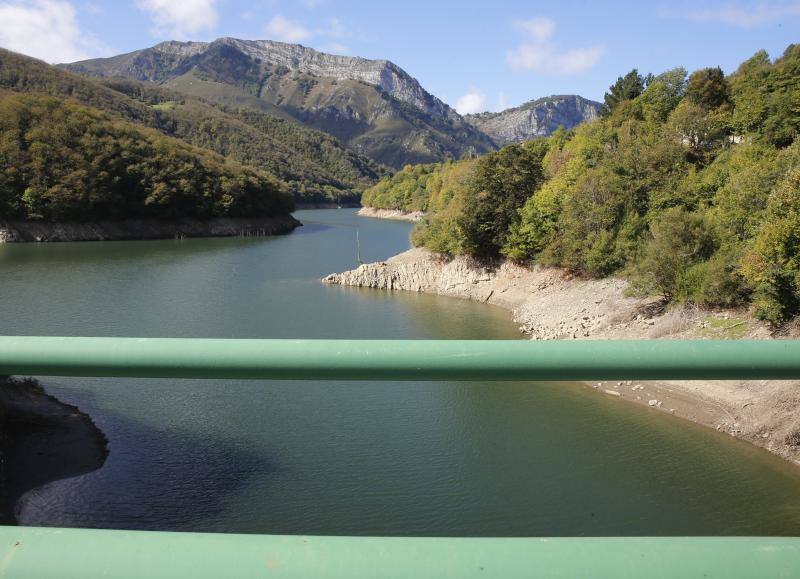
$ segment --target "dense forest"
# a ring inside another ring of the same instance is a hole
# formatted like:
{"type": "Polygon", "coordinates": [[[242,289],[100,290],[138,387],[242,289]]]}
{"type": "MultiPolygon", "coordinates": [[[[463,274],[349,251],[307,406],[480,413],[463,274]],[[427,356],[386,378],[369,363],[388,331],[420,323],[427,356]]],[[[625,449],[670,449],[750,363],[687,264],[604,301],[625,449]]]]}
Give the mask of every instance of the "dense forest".
{"type": "Polygon", "coordinates": [[[0,218],[11,220],[41,219],[53,221],[143,218],[183,218],[246,217],[284,215],[293,210],[293,201],[281,182],[271,175],[251,169],[217,155],[72,101],[50,97],[0,92],[0,218]]]}
{"type": "Polygon", "coordinates": [[[701,69],[690,74],[681,67],[656,76],[633,71],[618,79],[606,95],[601,118],[568,132],[561,130],[550,137],[508,147],[480,158],[436,165],[408,167],[365,192],[362,203],[374,207],[427,211],[427,216],[412,233],[414,244],[447,254],[466,254],[488,261],[507,258],[519,263],[557,265],[583,276],[623,275],[630,279],[633,292],[661,296],[671,302],[690,302],[711,306],[752,306],[757,316],[777,324],[799,314],[800,304],[800,45],[792,45],[774,62],[762,50],[727,77],[719,68],[701,69]]]}
{"type": "Polygon", "coordinates": [[[298,202],[313,203],[331,202],[352,203],[359,201],[361,192],[386,173],[386,169],[346,148],[330,135],[304,127],[298,123],[248,109],[241,110],[216,104],[159,87],[124,79],[91,79],[61,70],[31,58],[0,49],[0,88],[11,92],[67,98],[141,126],[154,129],[164,134],[230,158],[241,163],[272,174],[282,181],[298,202]]]}

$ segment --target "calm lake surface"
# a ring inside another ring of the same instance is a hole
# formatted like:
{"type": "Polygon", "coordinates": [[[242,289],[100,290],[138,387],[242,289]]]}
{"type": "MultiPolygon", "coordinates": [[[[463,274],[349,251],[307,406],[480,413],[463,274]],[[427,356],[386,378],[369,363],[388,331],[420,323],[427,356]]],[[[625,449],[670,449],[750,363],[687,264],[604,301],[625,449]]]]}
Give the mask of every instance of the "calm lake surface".
{"type": "MultiPolygon", "coordinates": [[[[100,471],[38,488],[21,500],[19,518],[26,525],[296,534],[446,536],[800,534],[800,470],[725,435],[605,397],[578,385],[539,384],[243,382],[48,378],[42,380],[49,392],[86,410],[110,439],[110,457],[100,471]]],[[[520,339],[508,313],[485,305],[432,296],[323,286],[321,276],[354,267],[357,228],[364,260],[382,260],[407,248],[410,224],[359,218],[353,210],[298,211],[305,226],[289,236],[266,239],[225,239],[0,246],[0,334],[27,335],[124,336],[240,338],[409,338],[520,339]]]]}

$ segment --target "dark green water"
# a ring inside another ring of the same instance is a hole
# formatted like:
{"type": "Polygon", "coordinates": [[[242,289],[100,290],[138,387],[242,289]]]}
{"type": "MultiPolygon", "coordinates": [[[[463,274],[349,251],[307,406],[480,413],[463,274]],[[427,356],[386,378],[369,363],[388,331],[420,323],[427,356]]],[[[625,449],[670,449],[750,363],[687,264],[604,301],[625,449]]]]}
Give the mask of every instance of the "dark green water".
{"type": "MultiPolygon", "coordinates": [[[[502,384],[312,383],[44,379],[47,390],[89,412],[110,440],[110,458],[100,471],[40,488],[21,500],[19,515],[23,524],[144,529],[313,534],[481,536],[545,535],[800,534],[800,470],[730,437],[615,400],[576,385],[517,383],[502,384]]],[[[154,242],[0,246],[0,330],[1,334],[253,338],[519,338],[507,312],[479,304],[430,296],[328,287],[318,281],[325,274],[354,267],[356,226],[360,231],[364,260],[381,260],[408,247],[409,224],[359,218],[351,210],[298,212],[306,226],[289,236],[264,240],[221,239],[154,242]]]]}

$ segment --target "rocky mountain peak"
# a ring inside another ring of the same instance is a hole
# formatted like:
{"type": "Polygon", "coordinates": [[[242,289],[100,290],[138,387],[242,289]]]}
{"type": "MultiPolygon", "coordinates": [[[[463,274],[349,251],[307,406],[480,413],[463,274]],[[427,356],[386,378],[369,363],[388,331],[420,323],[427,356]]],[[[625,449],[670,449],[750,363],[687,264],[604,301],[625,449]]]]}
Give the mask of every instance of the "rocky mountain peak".
{"type": "Polygon", "coordinates": [[[429,114],[445,118],[450,117],[455,118],[456,114],[449,106],[423,89],[419,82],[394,63],[387,60],[372,60],[356,57],[328,54],[297,44],[291,44],[267,40],[244,40],[233,38],[221,38],[214,42],[227,44],[252,57],[272,65],[284,66],[293,71],[340,80],[357,80],[377,87],[399,100],[413,105],[429,114]]]}
{"type": "Polygon", "coordinates": [[[267,40],[248,40],[226,37],[210,42],[189,42],[167,41],[150,48],[106,59],[97,59],[65,65],[69,70],[97,76],[131,76],[139,80],[160,82],[171,75],[179,75],[192,66],[195,61],[223,47],[230,48],[252,59],[274,67],[285,67],[292,71],[319,77],[358,81],[377,87],[400,101],[408,103],[435,117],[455,119],[459,117],[451,107],[429,93],[412,77],[397,65],[387,60],[372,60],[356,57],[328,54],[300,45],[267,40]]]}
{"type": "Polygon", "coordinates": [[[487,134],[500,146],[516,142],[522,142],[536,137],[547,136],[562,126],[568,130],[582,123],[595,119],[599,114],[601,103],[589,100],[577,95],[554,95],[530,101],[520,106],[497,113],[490,112],[466,116],[465,120],[487,134]]]}

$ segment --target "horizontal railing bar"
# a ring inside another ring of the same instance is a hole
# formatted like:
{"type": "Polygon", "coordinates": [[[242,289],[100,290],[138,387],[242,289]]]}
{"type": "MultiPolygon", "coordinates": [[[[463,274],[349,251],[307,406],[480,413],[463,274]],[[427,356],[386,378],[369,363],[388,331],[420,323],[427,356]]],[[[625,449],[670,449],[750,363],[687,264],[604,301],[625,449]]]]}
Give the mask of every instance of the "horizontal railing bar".
{"type": "Polygon", "coordinates": [[[7,578],[56,577],[107,578],[147,577],[151,579],[186,577],[196,579],[229,577],[246,578],[415,578],[573,578],[577,577],[616,578],[773,577],[796,577],[800,564],[800,540],[783,538],[471,538],[455,539],[427,538],[314,537],[204,534],[0,527],[0,576],[7,578]]]}
{"type": "Polygon", "coordinates": [[[476,381],[519,380],[544,381],[599,380],[758,379],[800,379],[800,340],[739,340],[545,341],[511,340],[504,341],[360,340],[251,340],[53,337],[0,337],[0,375],[221,379],[449,381],[476,381]]]}

